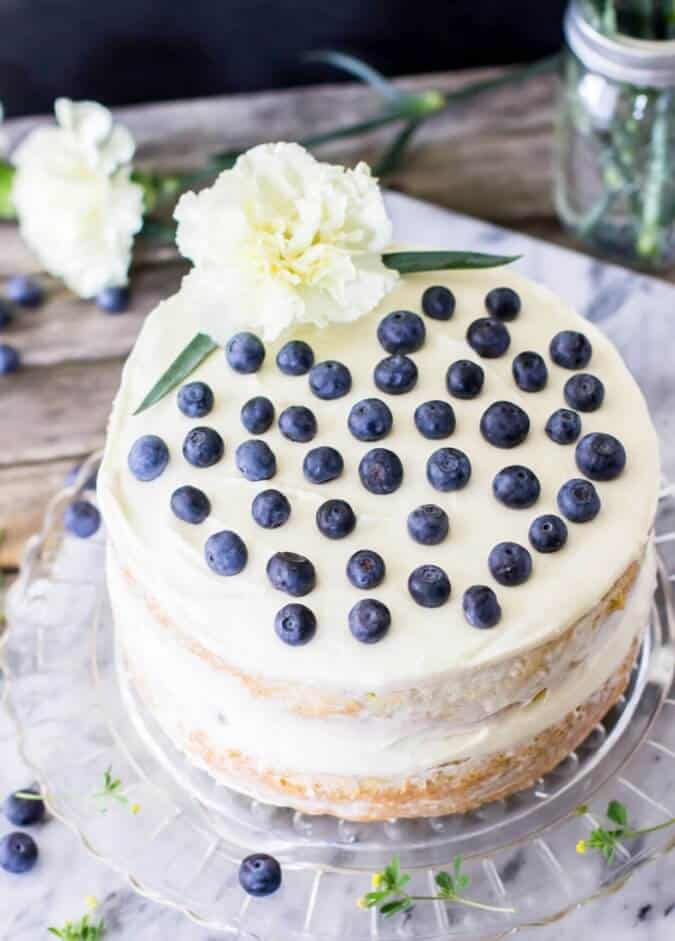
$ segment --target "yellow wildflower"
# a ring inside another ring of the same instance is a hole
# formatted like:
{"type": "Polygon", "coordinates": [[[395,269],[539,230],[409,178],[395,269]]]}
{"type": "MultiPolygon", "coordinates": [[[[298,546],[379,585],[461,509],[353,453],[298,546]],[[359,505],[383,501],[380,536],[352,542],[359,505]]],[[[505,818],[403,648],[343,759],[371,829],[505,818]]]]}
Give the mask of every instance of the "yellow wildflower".
{"type": "Polygon", "coordinates": [[[137,815],[140,811],[141,807],[139,803],[133,803],[130,808],[132,813],[132,814],[137,815]]]}
{"type": "Polygon", "coordinates": [[[382,873],[377,872],[372,875],[371,880],[371,886],[373,890],[379,889],[382,884],[383,878],[382,873]]]}
{"type": "Polygon", "coordinates": [[[582,839],[577,842],[576,847],[576,852],[579,854],[584,854],[587,849],[587,845],[586,841],[582,839]]]}
{"type": "Polygon", "coordinates": [[[98,908],[99,903],[97,898],[93,895],[88,895],[85,899],[85,903],[88,910],[92,912],[98,908]]]}
{"type": "Polygon", "coordinates": [[[368,908],[368,904],[366,899],[364,895],[357,900],[357,907],[361,909],[366,909],[368,908]]]}

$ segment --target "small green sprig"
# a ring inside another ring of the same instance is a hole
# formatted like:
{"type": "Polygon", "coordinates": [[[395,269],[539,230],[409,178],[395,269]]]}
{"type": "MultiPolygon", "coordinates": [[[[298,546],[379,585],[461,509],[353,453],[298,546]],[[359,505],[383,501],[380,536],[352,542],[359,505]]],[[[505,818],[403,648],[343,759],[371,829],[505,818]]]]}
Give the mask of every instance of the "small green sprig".
{"type": "Polygon", "coordinates": [[[364,909],[377,908],[385,918],[410,910],[416,902],[443,901],[488,911],[513,913],[513,908],[495,906],[467,898],[461,894],[470,884],[470,877],[462,871],[462,856],[455,856],[451,872],[441,871],[434,878],[439,893],[430,896],[412,895],[406,890],[412,876],[401,871],[399,856],[394,856],[389,865],[372,876],[372,890],[360,898],[357,903],[359,907],[364,909]]]}
{"type": "MultiPolygon", "coordinates": [[[[631,825],[627,807],[622,803],[616,800],[611,800],[608,804],[605,814],[609,824],[614,824],[614,827],[604,826],[595,827],[587,839],[578,840],[576,846],[577,853],[584,854],[589,850],[596,851],[602,855],[608,864],[613,863],[616,853],[617,847],[623,839],[630,839],[671,827],[675,824],[675,817],[654,826],[645,828],[636,828],[631,825]]],[[[588,805],[581,805],[576,810],[577,815],[582,816],[588,814],[588,805]]]]}
{"type": "MultiPolygon", "coordinates": [[[[124,792],[122,780],[113,776],[112,766],[109,766],[104,773],[103,780],[103,786],[92,795],[93,799],[105,802],[112,800],[124,805],[129,805],[132,813],[137,814],[140,810],[140,805],[136,803],[129,804],[129,798],[124,792]]],[[[103,807],[101,811],[105,813],[107,808],[103,807]]]]}
{"type": "Polygon", "coordinates": [[[62,928],[51,927],[47,928],[49,932],[63,941],[100,941],[104,937],[105,929],[105,925],[103,919],[96,923],[91,923],[89,919],[89,915],[84,915],[78,922],[66,922],[62,928]]]}

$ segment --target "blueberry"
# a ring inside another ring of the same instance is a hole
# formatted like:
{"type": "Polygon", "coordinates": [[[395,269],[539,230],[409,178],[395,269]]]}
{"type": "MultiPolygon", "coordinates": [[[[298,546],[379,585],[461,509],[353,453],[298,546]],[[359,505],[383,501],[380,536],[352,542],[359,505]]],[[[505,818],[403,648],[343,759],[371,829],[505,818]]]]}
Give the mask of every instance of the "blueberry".
{"type": "Polygon", "coordinates": [[[190,418],[201,418],[209,414],[213,407],[214,403],[214,396],[210,387],[205,382],[195,381],[183,385],[179,390],[177,398],[178,407],[183,414],[190,418]]]}
{"type": "Polygon", "coordinates": [[[621,474],[626,464],[626,452],[620,441],[614,436],[604,433],[592,433],[585,436],[576,447],[576,462],[580,471],[592,480],[597,481],[606,481],[613,480],[621,474]]]}
{"type": "Polygon", "coordinates": [[[354,437],[362,441],[376,441],[384,437],[390,432],[393,422],[392,414],[388,406],[382,400],[375,398],[368,398],[360,401],[351,408],[348,419],[348,427],[354,437]]]}
{"type": "Polygon", "coordinates": [[[365,599],[356,603],[349,613],[349,628],[353,636],[362,643],[371,644],[380,641],[388,632],[391,622],[391,616],[387,607],[382,603],[374,599],[365,599]]]}
{"type": "Polygon", "coordinates": [[[392,493],[398,489],[403,479],[403,467],[399,458],[394,452],[384,448],[375,448],[367,452],[360,461],[359,468],[359,477],[366,490],[377,495],[383,495],[392,493]]]}
{"type": "Polygon", "coordinates": [[[319,398],[325,400],[332,400],[344,396],[350,391],[352,382],[351,373],[347,367],[337,361],[325,361],[313,366],[309,374],[309,383],[311,391],[319,398]]]}
{"type": "Polygon", "coordinates": [[[538,517],[531,524],[529,530],[529,540],[534,549],[542,553],[551,553],[559,550],[566,544],[568,532],[565,522],[558,516],[551,514],[538,517]]]}
{"type": "Polygon", "coordinates": [[[306,644],[314,637],[316,630],[316,617],[310,609],[299,603],[289,603],[280,609],[275,616],[275,630],[279,638],[285,643],[291,646],[300,646],[306,644]]]}
{"type": "Polygon", "coordinates": [[[579,369],[587,366],[592,356],[592,346],[584,334],[576,331],[567,330],[559,333],[551,340],[549,350],[551,358],[558,366],[569,369],[579,369]]]}
{"type": "Polygon", "coordinates": [[[458,360],[449,367],[446,376],[446,384],[448,392],[456,398],[465,399],[471,399],[477,397],[481,392],[484,382],[484,372],[481,366],[469,360],[458,360]]]}
{"type": "MultiPolygon", "coordinates": [[[[89,476],[82,485],[83,489],[88,490],[95,490],[97,486],[98,473],[100,465],[97,465],[91,472],[89,476]]],[[[66,473],[65,482],[66,486],[73,486],[78,477],[83,464],[76,464],[66,473]]]]}
{"type": "Polygon", "coordinates": [[[570,444],[576,441],[581,432],[581,421],[580,417],[576,412],[569,409],[561,408],[552,413],[546,424],[545,429],[546,433],[550,439],[556,443],[563,445],[570,444]]]}
{"type": "Polygon", "coordinates": [[[537,392],[542,390],[546,385],[548,378],[548,370],[544,360],[537,352],[526,351],[519,354],[514,358],[512,366],[512,373],[517,386],[524,392],[537,392]]]}
{"type": "Polygon", "coordinates": [[[497,358],[506,352],[510,344],[510,336],[508,331],[501,321],[494,318],[481,318],[474,321],[468,328],[466,336],[467,341],[474,351],[483,358],[497,358]]]}
{"type": "Polygon", "coordinates": [[[377,332],[378,340],[385,351],[391,354],[406,354],[419,350],[425,342],[426,330],[422,317],[410,311],[400,310],[389,313],[383,318],[378,327],[377,332]]]}
{"type": "Polygon", "coordinates": [[[449,320],[454,314],[456,302],[453,294],[446,286],[432,286],[426,289],[423,294],[421,303],[423,312],[428,316],[433,319],[444,321],[449,320]]]}
{"type": "Polygon", "coordinates": [[[249,433],[258,435],[266,432],[271,426],[274,420],[275,412],[274,406],[270,400],[263,396],[256,396],[245,402],[241,409],[240,415],[243,426],[249,433]]]}
{"type": "Polygon", "coordinates": [[[344,464],[341,454],[335,449],[328,446],[320,446],[309,451],[306,455],[303,462],[303,473],[311,483],[322,484],[337,478],[342,474],[344,464]]]}
{"type": "Polygon", "coordinates": [[[320,506],[316,514],[316,520],[317,526],[321,533],[331,539],[342,539],[352,532],[356,524],[356,517],[350,505],[345,500],[333,499],[327,501],[320,506]]]}
{"type": "Polygon", "coordinates": [[[241,474],[248,480],[253,482],[272,478],[276,473],[277,468],[275,455],[271,449],[265,442],[258,440],[249,440],[241,443],[237,448],[235,455],[235,463],[241,474]]]}
{"type": "Polygon", "coordinates": [[[128,286],[119,286],[104,288],[96,297],[95,301],[97,306],[102,310],[108,313],[117,314],[125,311],[128,307],[130,299],[130,292],[128,286]]]}
{"type": "Polygon", "coordinates": [[[408,531],[412,539],[423,545],[437,545],[445,539],[449,531],[449,520],[447,514],[441,507],[431,504],[427,504],[418,507],[408,515],[407,524],[408,531]]]}
{"type": "Polygon", "coordinates": [[[312,349],[306,342],[298,340],[294,340],[286,343],[279,351],[276,358],[276,362],[280,371],[286,375],[295,376],[305,375],[310,370],[314,363],[314,354],[312,349]]]}
{"type": "Polygon", "coordinates": [[[378,363],[374,371],[374,380],[378,389],[383,392],[394,395],[404,394],[413,389],[418,379],[418,369],[413,360],[403,354],[396,354],[385,358],[378,363]]]}
{"type": "Polygon", "coordinates": [[[317,421],[312,411],[304,406],[290,406],[281,413],[279,420],[279,427],[282,434],[291,441],[298,442],[307,442],[313,439],[317,432],[317,421]]]}
{"type": "Polygon", "coordinates": [[[463,611],[466,619],[471,626],[483,629],[491,628],[497,624],[501,617],[501,608],[494,592],[490,587],[483,585],[473,585],[466,590],[463,597],[463,611]]]}
{"type": "Polygon", "coordinates": [[[234,532],[227,530],[223,530],[210,536],[205,545],[205,557],[208,565],[217,575],[232,576],[242,571],[247,564],[248,552],[243,540],[234,532]]]}
{"type": "Polygon", "coordinates": [[[455,491],[463,488],[468,482],[471,476],[472,469],[469,459],[465,453],[458,449],[447,447],[436,450],[429,458],[427,462],[426,473],[428,481],[436,489],[443,492],[455,491]]]}
{"type": "Polygon", "coordinates": [[[277,490],[270,489],[260,492],[254,499],[252,505],[252,514],[255,521],[262,527],[268,529],[275,529],[285,524],[290,517],[291,509],[288,499],[277,490]]]}
{"type": "Polygon", "coordinates": [[[576,478],[570,480],[563,484],[558,493],[557,500],[558,507],[563,515],[572,522],[581,523],[593,520],[599,513],[601,506],[601,502],[594,485],[585,479],[576,478]]]}
{"type": "Polygon", "coordinates": [[[203,491],[193,486],[187,485],[178,488],[172,493],[170,504],[172,510],[176,517],[185,522],[193,524],[200,524],[208,517],[211,511],[211,505],[208,497],[203,491]]]}
{"type": "Polygon", "coordinates": [[[516,291],[507,287],[498,287],[489,291],[485,298],[485,306],[488,312],[491,316],[504,321],[510,321],[515,319],[518,315],[521,309],[521,299],[516,291]]]}
{"type": "Polygon", "coordinates": [[[540,493],[540,483],[535,474],[527,468],[519,465],[514,465],[503,468],[495,475],[492,486],[494,497],[508,507],[517,509],[530,507],[538,500],[540,493]]]}
{"type": "Polygon", "coordinates": [[[16,826],[28,826],[40,822],[45,816],[45,805],[35,788],[26,788],[19,792],[14,792],[5,799],[3,809],[5,816],[10,823],[16,826]],[[19,796],[19,793],[35,795],[34,799],[19,796]]]}
{"type": "Polygon", "coordinates": [[[570,407],[582,412],[591,412],[597,410],[603,403],[605,392],[603,383],[595,376],[585,373],[578,373],[571,377],[564,386],[564,396],[567,403],[570,407]]]}
{"type": "Polygon", "coordinates": [[[0,841],[0,867],[11,874],[22,874],[32,869],[38,859],[38,847],[31,836],[19,831],[5,835],[0,841]]]}
{"type": "Polygon", "coordinates": [[[304,596],[311,592],[316,584],[316,575],[314,566],[310,560],[304,556],[288,551],[275,553],[269,560],[266,569],[267,575],[273,587],[295,597],[304,596]]]}
{"type": "Polygon", "coordinates": [[[346,570],[347,576],[352,585],[357,588],[367,590],[377,587],[383,581],[386,571],[384,560],[378,553],[371,550],[358,550],[349,559],[346,570]]]}
{"type": "Polygon", "coordinates": [[[13,322],[13,315],[9,304],[4,301],[0,298],[0,329],[5,329],[13,322]]]}
{"type": "Polygon", "coordinates": [[[12,302],[20,306],[31,308],[38,307],[42,302],[44,298],[44,292],[40,284],[35,280],[25,276],[17,275],[10,278],[6,286],[6,291],[7,295],[12,302]]]}
{"type": "Polygon", "coordinates": [[[434,440],[446,438],[454,431],[456,423],[454,412],[451,405],[441,400],[432,400],[419,405],[414,414],[415,425],[420,433],[426,438],[434,440]]]}
{"type": "Polygon", "coordinates": [[[408,579],[408,588],[413,600],[423,607],[433,608],[441,606],[446,603],[450,596],[451,586],[447,574],[438,566],[431,564],[425,564],[414,569],[408,579]]]}
{"type": "Polygon", "coordinates": [[[155,435],[144,435],[135,441],[128,455],[128,465],[132,474],[140,481],[150,481],[162,474],[169,461],[169,452],[167,446],[161,438],[155,435]]]}
{"type": "Polygon", "coordinates": [[[488,561],[489,568],[492,575],[499,584],[510,587],[522,584],[529,578],[532,570],[532,559],[528,550],[519,544],[511,542],[503,542],[498,544],[491,550],[488,561]]]}
{"type": "Polygon", "coordinates": [[[0,344],[0,375],[12,373],[19,369],[21,362],[20,354],[14,347],[8,344],[0,344]]]}
{"type": "Polygon", "coordinates": [[[282,881],[282,875],[281,868],[277,860],[266,854],[259,853],[248,856],[242,862],[239,869],[239,882],[244,891],[253,896],[260,897],[267,896],[278,890],[282,881]]]}
{"type": "Polygon", "coordinates": [[[504,401],[499,401],[490,405],[481,418],[480,429],[483,436],[488,442],[497,447],[509,449],[521,444],[527,436],[530,426],[530,422],[526,413],[517,405],[504,401]]]}
{"type": "Polygon", "coordinates": [[[92,504],[85,500],[77,500],[67,507],[64,514],[64,526],[67,531],[73,535],[83,539],[89,538],[97,532],[100,526],[101,518],[99,510],[92,504]]]}
{"type": "Polygon", "coordinates": [[[265,357],[265,348],[261,340],[251,332],[241,332],[231,337],[227,343],[225,349],[226,358],[231,368],[240,374],[250,374],[258,371],[262,365],[265,357]]]}
{"type": "Polygon", "coordinates": [[[189,431],[184,440],[182,452],[186,460],[195,467],[202,468],[210,467],[220,461],[224,453],[224,443],[219,433],[210,427],[198,426],[189,431]]]}

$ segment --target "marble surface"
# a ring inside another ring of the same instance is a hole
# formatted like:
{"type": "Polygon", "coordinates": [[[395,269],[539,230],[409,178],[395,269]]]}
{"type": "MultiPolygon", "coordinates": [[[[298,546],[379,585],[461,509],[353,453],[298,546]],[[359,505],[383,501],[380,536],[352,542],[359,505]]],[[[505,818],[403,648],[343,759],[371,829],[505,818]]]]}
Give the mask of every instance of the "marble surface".
{"type": "MultiPolygon", "coordinates": [[[[524,255],[517,268],[550,286],[606,330],[618,345],[645,392],[662,440],[664,475],[675,479],[675,391],[672,344],[675,328],[675,290],[659,282],[508,232],[396,196],[389,202],[399,233],[404,231],[408,242],[524,255]]],[[[130,886],[84,850],[74,835],[55,820],[41,824],[36,835],[42,853],[36,870],[22,878],[0,873],[0,941],[34,941],[47,936],[47,927],[84,914],[86,896],[97,896],[107,928],[106,938],[151,941],[217,941],[217,933],[197,927],[184,916],[136,895],[130,886]]],[[[621,890],[570,915],[556,925],[524,931],[517,936],[525,941],[573,941],[594,937],[599,941],[632,941],[643,938],[652,941],[668,941],[675,936],[675,853],[640,869],[621,890]]],[[[13,726],[5,710],[0,708],[0,795],[31,782],[18,753],[13,726]]],[[[276,936],[265,941],[285,941],[282,922],[276,936]]],[[[0,835],[8,828],[0,822],[0,835]]]]}

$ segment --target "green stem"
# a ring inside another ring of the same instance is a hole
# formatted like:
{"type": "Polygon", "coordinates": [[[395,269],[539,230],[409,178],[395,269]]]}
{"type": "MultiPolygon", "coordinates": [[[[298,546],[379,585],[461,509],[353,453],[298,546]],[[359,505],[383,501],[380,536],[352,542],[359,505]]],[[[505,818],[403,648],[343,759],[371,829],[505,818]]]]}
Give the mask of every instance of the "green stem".
{"type": "Polygon", "coordinates": [[[623,832],[622,839],[629,838],[633,838],[666,829],[674,825],[675,823],[675,817],[669,819],[666,821],[656,825],[646,828],[641,828],[636,830],[628,829],[623,832]]]}
{"type": "Polygon", "coordinates": [[[511,907],[501,907],[479,902],[462,896],[444,896],[440,895],[432,896],[423,896],[411,895],[406,897],[410,902],[423,901],[429,901],[452,902],[466,906],[482,910],[496,912],[512,913],[516,910],[511,907]]]}

